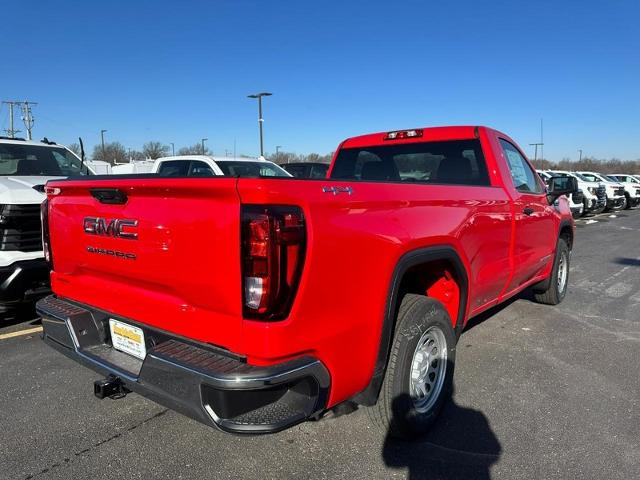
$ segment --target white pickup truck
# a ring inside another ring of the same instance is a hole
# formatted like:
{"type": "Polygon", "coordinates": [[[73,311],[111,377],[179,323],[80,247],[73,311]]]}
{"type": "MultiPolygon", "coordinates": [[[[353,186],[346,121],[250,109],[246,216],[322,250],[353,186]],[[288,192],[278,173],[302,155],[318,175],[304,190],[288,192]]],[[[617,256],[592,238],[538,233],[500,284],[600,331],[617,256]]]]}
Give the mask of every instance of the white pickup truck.
{"type": "MultiPolygon", "coordinates": [[[[570,195],[566,195],[572,215],[576,219],[581,217],[586,214],[588,210],[586,206],[588,202],[585,202],[585,194],[579,187],[577,191],[570,195]]],[[[546,184],[554,175],[559,176],[571,176],[563,173],[554,174],[543,170],[536,170],[536,171],[546,184]]]]}
{"type": "Polygon", "coordinates": [[[260,158],[236,157],[215,157],[207,155],[184,155],[157,158],[150,173],[156,173],[162,176],[198,176],[202,177],[215,176],[260,177],[291,177],[292,175],[274,163],[260,158]]]}
{"type": "Polygon", "coordinates": [[[606,210],[620,210],[626,208],[627,200],[625,194],[625,189],[623,185],[615,181],[606,178],[600,173],[588,171],[578,171],[580,172],[575,172],[578,177],[588,182],[600,183],[605,186],[606,194],[606,210]]]}
{"type": "Polygon", "coordinates": [[[558,170],[549,170],[545,172],[552,176],[570,176],[576,178],[578,182],[578,188],[583,194],[584,214],[588,213],[597,214],[602,212],[606,207],[606,189],[604,184],[596,183],[586,180],[574,172],[558,170]]]}
{"type": "Polygon", "coordinates": [[[44,258],[41,234],[40,205],[45,197],[43,192],[45,183],[50,179],[78,175],[94,174],[93,170],[72,152],[65,147],[45,139],[39,142],[14,138],[0,137],[0,316],[9,312],[48,293],[49,289],[49,267],[44,258]]]}
{"type": "Polygon", "coordinates": [[[625,190],[625,195],[627,199],[627,203],[626,208],[631,208],[640,205],[640,180],[633,175],[617,174],[611,174],[606,177],[618,182],[624,186],[625,190]]]}

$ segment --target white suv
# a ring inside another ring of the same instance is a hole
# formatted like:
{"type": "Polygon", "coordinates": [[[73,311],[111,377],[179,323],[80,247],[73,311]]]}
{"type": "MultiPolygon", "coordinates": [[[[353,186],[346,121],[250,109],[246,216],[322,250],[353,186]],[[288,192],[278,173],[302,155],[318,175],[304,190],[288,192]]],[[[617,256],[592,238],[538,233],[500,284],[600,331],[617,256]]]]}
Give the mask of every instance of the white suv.
{"type": "Polygon", "coordinates": [[[0,137],[0,314],[3,314],[22,304],[36,299],[49,292],[49,266],[45,260],[42,249],[40,205],[44,199],[44,186],[48,179],[77,175],[93,174],[92,170],[67,148],[44,139],[40,142],[4,137],[0,137]]]}

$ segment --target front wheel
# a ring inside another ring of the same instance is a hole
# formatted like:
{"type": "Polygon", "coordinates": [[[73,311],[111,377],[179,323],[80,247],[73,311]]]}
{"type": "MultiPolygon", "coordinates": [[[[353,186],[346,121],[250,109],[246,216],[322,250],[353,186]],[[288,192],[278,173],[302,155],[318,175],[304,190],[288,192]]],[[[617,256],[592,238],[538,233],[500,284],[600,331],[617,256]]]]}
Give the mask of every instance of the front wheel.
{"type": "Polygon", "coordinates": [[[534,297],[537,302],[552,305],[558,305],[564,298],[567,291],[569,277],[570,257],[570,251],[567,242],[564,238],[559,238],[557,244],[555,257],[553,267],[547,288],[543,291],[534,291],[534,297]]]}
{"type": "Polygon", "coordinates": [[[442,406],[450,394],[454,370],[456,337],[451,320],[446,310],[439,301],[421,295],[407,294],[402,300],[399,311],[387,369],[377,404],[367,409],[371,421],[384,432],[399,438],[413,438],[425,433],[436,418],[442,406]]]}

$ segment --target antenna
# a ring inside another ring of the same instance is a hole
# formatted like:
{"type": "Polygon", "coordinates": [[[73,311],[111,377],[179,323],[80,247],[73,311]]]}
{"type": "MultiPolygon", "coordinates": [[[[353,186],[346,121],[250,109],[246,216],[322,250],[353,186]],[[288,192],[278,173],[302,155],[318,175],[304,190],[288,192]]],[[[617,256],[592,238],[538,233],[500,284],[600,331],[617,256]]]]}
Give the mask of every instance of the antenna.
{"type": "MultiPolygon", "coordinates": [[[[82,171],[82,167],[84,166],[85,160],[85,153],[83,143],[83,141],[81,137],[78,138],[79,141],[81,158],[81,164],[80,171],[82,171]]],[[[87,168],[87,174],[88,172],[88,166],[87,168]]]]}

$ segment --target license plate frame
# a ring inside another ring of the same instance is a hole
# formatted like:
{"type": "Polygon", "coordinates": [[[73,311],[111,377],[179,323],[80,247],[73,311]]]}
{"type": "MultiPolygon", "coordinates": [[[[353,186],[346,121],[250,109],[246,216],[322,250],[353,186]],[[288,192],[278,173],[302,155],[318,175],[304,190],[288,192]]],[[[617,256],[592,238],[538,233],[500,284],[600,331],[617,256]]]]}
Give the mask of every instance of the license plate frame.
{"type": "Polygon", "coordinates": [[[146,354],[146,348],[144,332],[141,328],[132,325],[115,319],[109,319],[109,325],[112,345],[114,349],[132,356],[144,361],[146,354]]]}

